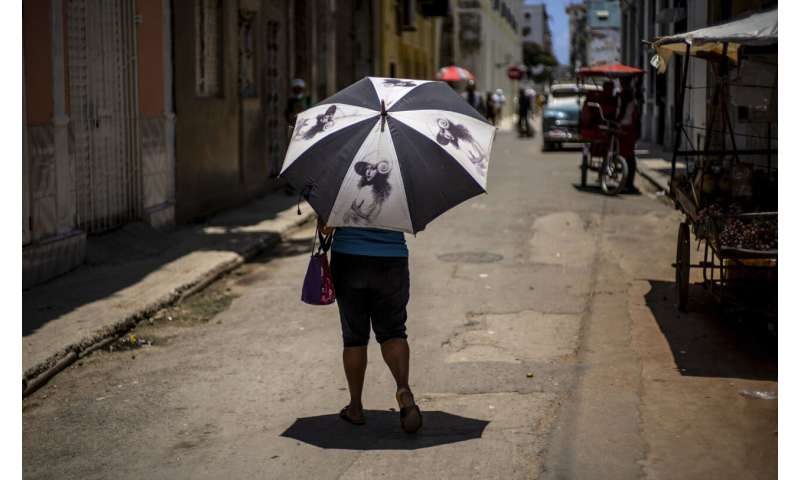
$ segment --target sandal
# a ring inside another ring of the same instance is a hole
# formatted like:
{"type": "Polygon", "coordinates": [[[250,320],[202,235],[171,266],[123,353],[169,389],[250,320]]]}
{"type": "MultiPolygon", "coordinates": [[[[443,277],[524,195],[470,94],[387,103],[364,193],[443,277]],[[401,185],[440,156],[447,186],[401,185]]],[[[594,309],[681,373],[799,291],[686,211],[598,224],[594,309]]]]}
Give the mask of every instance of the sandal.
{"type": "Polygon", "coordinates": [[[422,426],[422,416],[419,407],[415,404],[412,392],[407,388],[403,388],[397,391],[396,397],[400,410],[401,428],[407,433],[412,434],[417,432],[422,426]]]}
{"type": "Polygon", "coordinates": [[[348,413],[349,405],[347,405],[339,412],[339,417],[345,421],[353,425],[360,426],[365,425],[365,420],[363,417],[359,418],[355,418],[351,417],[348,413]]]}

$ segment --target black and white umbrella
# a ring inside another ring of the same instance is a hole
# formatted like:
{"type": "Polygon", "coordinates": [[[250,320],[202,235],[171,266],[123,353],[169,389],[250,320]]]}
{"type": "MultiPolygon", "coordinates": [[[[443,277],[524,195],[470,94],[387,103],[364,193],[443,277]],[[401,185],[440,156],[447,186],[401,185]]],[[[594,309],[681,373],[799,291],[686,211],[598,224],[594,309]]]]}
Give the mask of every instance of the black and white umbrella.
{"type": "Polygon", "coordinates": [[[486,191],[487,172],[496,129],[444,82],[366,77],[313,107],[299,114],[280,174],[305,197],[323,221],[331,227],[347,226],[376,228],[416,233],[445,211],[470,198],[486,191]]]}

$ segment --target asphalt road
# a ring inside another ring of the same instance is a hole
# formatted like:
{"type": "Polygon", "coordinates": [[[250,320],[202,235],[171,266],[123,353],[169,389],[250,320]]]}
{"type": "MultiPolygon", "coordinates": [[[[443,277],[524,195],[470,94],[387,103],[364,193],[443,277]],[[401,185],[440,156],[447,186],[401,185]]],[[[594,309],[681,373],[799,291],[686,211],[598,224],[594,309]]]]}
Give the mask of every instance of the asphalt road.
{"type": "Polygon", "coordinates": [[[742,391],[777,392],[776,344],[757,321],[738,322],[718,312],[699,286],[692,287],[692,313],[679,315],[673,305],[675,236],[680,215],[639,182],[642,194],[605,197],[595,188],[577,189],[579,151],[540,153],[540,141],[499,134],[489,174],[489,192],[450,211],[410,241],[412,289],[408,325],[412,354],[411,383],[425,416],[425,427],[414,437],[399,430],[392,379],[373,342],[365,387],[366,427],[352,427],[335,418],[348,399],[340,359],[340,333],[336,307],[311,307],[298,302],[312,230],[300,230],[274,253],[251,262],[186,303],[137,328],[134,333],[153,346],[99,352],[66,370],[23,403],[23,468],[25,478],[227,478],[551,478],[566,479],[777,478],[777,402],[744,395],[742,391]]]}

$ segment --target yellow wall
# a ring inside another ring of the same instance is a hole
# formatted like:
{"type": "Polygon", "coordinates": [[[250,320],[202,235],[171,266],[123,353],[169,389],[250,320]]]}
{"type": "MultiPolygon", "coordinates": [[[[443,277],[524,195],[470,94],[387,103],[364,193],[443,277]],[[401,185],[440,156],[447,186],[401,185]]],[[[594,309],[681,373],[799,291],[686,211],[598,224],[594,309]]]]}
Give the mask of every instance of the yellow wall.
{"type": "Polygon", "coordinates": [[[395,76],[400,78],[433,79],[438,67],[435,63],[438,44],[436,40],[436,18],[427,18],[417,14],[416,25],[417,31],[404,31],[397,36],[395,0],[381,0],[381,48],[380,75],[389,76],[391,71],[391,63],[395,64],[395,76]]]}

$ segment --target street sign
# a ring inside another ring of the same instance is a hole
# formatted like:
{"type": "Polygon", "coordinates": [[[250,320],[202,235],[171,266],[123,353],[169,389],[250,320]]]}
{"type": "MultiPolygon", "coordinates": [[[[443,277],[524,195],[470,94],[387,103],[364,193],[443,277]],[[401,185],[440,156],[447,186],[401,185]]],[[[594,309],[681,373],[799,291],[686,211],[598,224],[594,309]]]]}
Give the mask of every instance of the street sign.
{"type": "Polygon", "coordinates": [[[523,74],[523,70],[517,66],[515,65],[511,65],[507,70],[507,75],[509,79],[514,80],[518,80],[522,78],[523,74]]]}

